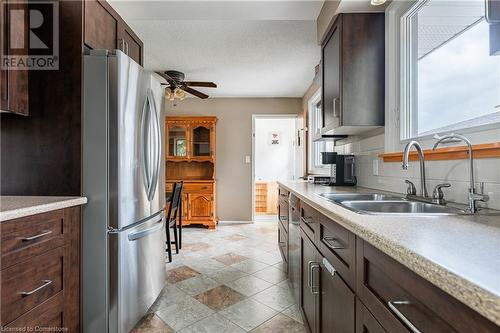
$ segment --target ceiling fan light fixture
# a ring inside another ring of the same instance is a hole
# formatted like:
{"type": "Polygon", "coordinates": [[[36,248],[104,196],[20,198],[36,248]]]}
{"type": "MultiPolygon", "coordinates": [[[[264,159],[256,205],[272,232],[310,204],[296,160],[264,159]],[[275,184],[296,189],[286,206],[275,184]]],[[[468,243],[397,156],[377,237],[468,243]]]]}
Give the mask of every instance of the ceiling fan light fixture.
{"type": "Polygon", "coordinates": [[[371,0],[370,3],[370,4],[374,6],[378,6],[383,4],[387,1],[385,0],[371,0]]]}
{"type": "Polygon", "coordinates": [[[174,94],[174,98],[176,98],[180,100],[184,100],[186,96],[186,92],[183,90],[177,87],[176,89],[175,87],[174,94]]]}
{"type": "Polygon", "coordinates": [[[175,99],[175,95],[171,88],[166,88],[165,91],[165,98],[170,101],[173,101],[175,99]]]}

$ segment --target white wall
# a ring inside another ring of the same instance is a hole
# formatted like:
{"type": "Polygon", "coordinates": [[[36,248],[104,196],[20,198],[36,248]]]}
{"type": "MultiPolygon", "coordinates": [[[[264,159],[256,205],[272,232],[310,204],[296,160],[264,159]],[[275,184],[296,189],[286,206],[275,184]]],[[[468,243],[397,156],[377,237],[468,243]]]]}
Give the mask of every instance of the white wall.
{"type": "Polygon", "coordinates": [[[288,180],[293,179],[294,173],[295,156],[294,147],[295,125],[295,118],[264,118],[255,118],[255,180],[271,181],[282,180],[288,180]],[[280,143],[277,145],[272,145],[270,141],[270,134],[273,132],[280,132],[280,143]]]}

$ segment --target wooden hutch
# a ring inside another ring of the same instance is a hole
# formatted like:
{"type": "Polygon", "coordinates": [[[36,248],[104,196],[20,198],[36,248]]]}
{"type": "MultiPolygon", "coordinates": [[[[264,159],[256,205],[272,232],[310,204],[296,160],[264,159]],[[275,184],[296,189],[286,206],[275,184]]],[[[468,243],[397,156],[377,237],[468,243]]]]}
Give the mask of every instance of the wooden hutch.
{"type": "Polygon", "coordinates": [[[215,146],[215,132],[217,117],[166,117],[165,132],[166,138],[166,191],[171,193],[174,182],[184,181],[182,204],[182,225],[201,224],[213,230],[218,222],[216,215],[216,202],[215,165],[216,161],[215,146]]]}

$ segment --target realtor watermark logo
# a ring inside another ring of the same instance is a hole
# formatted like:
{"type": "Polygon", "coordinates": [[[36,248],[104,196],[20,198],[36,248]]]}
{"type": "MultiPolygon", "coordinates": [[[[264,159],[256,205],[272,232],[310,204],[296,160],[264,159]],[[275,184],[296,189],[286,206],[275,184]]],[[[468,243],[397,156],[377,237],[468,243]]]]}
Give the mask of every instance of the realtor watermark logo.
{"type": "Polygon", "coordinates": [[[4,70],[55,70],[59,69],[59,5],[57,1],[45,0],[38,1],[28,0],[23,1],[15,0],[2,1],[2,10],[3,18],[7,18],[7,24],[2,26],[2,38],[5,42],[1,46],[1,57],[0,67],[4,70]]]}

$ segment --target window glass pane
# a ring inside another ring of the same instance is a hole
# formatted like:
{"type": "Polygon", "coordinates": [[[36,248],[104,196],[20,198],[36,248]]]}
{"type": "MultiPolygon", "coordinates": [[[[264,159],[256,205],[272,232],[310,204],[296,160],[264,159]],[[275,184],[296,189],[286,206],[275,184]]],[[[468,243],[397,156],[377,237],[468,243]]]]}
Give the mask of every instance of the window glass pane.
{"type": "Polygon", "coordinates": [[[412,89],[411,115],[407,120],[412,122],[413,135],[423,135],[466,128],[500,121],[500,56],[489,55],[489,26],[484,17],[484,1],[442,1],[430,0],[420,7],[416,13],[411,16],[409,23],[413,32],[408,41],[412,46],[411,63],[406,67],[412,69],[410,78],[412,89]]]}

